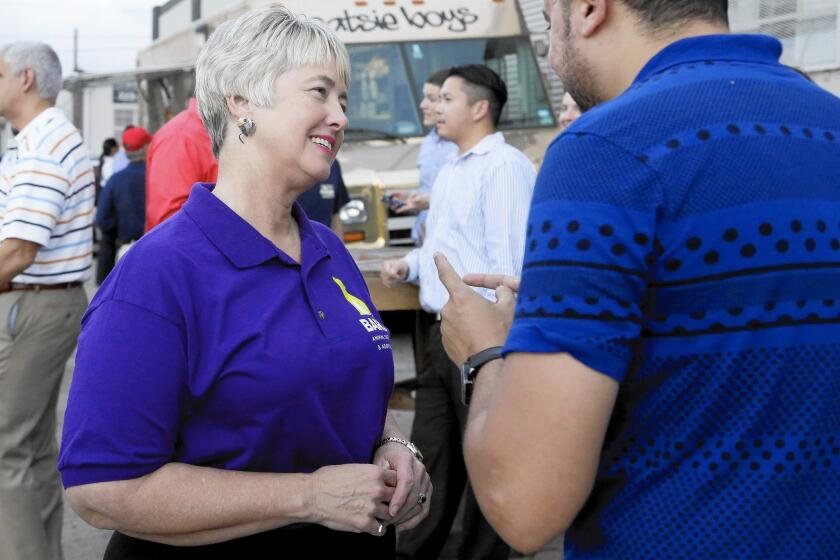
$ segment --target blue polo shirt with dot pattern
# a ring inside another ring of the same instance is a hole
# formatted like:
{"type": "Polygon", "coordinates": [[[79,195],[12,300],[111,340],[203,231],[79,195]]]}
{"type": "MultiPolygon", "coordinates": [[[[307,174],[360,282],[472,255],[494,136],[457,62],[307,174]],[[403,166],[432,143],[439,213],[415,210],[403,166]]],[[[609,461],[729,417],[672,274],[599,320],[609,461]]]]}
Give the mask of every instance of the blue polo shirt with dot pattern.
{"type": "Polygon", "coordinates": [[[64,486],[137,478],[172,462],[243,471],[283,473],[313,471],[325,465],[369,463],[381,435],[393,382],[393,362],[388,334],[371,302],[365,281],[344,245],[328,228],[308,220],[296,204],[293,212],[299,224],[302,256],[299,265],[212,194],[209,185],[195,185],[182,210],[137,242],[120,262],[97,293],[83,321],[65,421],[59,464],[64,486]]]}
{"type": "Polygon", "coordinates": [[[779,63],[781,43],[767,36],[725,35],[690,38],[675,42],[651,59],[625,94],[588,112],[550,146],[536,186],[528,227],[521,293],[506,352],[565,352],[621,384],[593,492],[566,535],[567,558],[651,559],[680,558],[836,558],[840,549],[840,100],[779,63]]]}

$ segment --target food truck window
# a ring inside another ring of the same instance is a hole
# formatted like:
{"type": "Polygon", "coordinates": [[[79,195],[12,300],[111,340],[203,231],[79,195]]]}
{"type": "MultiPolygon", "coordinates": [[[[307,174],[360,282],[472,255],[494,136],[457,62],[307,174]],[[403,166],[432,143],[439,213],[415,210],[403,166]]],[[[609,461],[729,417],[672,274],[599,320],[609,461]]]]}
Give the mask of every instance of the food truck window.
{"type": "Polygon", "coordinates": [[[431,41],[368,45],[348,45],[352,68],[352,80],[349,96],[348,114],[350,121],[349,138],[402,137],[422,135],[421,117],[417,106],[421,98],[424,79],[437,70],[465,64],[485,64],[500,74],[508,86],[509,98],[501,117],[500,129],[516,129],[555,126],[553,112],[528,39],[524,37],[431,41]]]}
{"type": "Polygon", "coordinates": [[[466,64],[484,64],[496,71],[505,80],[510,97],[501,117],[500,127],[504,129],[554,126],[554,120],[548,97],[528,40],[522,36],[512,38],[417,42],[404,44],[412,69],[412,74],[416,77],[415,92],[421,92],[424,78],[439,69],[466,64]]]}
{"type": "Polygon", "coordinates": [[[352,76],[348,102],[348,115],[350,119],[350,131],[380,131],[386,136],[417,136],[423,133],[419,116],[399,44],[381,45],[355,45],[349,46],[352,76]]]}

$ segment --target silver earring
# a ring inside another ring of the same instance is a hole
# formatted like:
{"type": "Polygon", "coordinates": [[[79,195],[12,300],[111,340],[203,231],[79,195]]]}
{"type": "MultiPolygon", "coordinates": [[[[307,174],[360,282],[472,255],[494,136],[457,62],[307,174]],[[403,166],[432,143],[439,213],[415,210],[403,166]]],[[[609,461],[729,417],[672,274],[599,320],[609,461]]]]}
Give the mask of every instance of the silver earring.
{"type": "Polygon", "coordinates": [[[255,132],[256,126],[252,119],[245,117],[243,117],[237,120],[237,126],[241,132],[239,135],[239,139],[244,145],[243,135],[246,137],[252,136],[255,132]]]}

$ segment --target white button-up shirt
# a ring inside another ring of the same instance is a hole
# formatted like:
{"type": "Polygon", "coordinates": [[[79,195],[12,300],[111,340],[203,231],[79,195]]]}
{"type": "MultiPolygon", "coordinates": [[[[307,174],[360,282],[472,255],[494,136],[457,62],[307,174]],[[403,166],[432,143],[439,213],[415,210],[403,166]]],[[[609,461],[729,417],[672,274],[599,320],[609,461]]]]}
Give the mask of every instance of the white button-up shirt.
{"type": "MultiPolygon", "coordinates": [[[[433,257],[436,252],[442,252],[460,275],[467,273],[491,273],[517,276],[521,274],[527,218],[536,177],[534,167],[523,153],[506,143],[502,132],[497,132],[486,137],[477,144],[445,165],[440,171],[432,189],[426,236],[423,246],[409,253],[405,258],[409,266],[407,281],[419,283],[421,306],[431,313],[439,313],[448,300],[448,293],[439,279],[433,257]]],[[[479,289],[479,293],[491,301],[495,300],[494,291],[479,289]]]]}
{"type": "MultiPolygon", "coordinates": [[[[457,145],[440,137],[434,127],[423,141],[418,155],[417,162],[419,173],[419,192],[430,193],[441,168],[458,154],[457,145]]],[[[423,210],[418,215],[412,230],[412,238],[417,245],[421,245],[421,228],[428,217],[428,210],[423,210]]]]}

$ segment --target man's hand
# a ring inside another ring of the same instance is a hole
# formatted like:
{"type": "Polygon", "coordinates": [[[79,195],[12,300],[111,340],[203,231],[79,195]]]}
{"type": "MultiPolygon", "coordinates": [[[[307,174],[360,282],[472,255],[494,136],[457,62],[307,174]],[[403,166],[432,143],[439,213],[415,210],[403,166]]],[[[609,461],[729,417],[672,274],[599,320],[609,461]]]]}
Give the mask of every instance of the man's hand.
{"type": "Polygon", "coordinates": [[[520,278],[511,276],[487,274],[478,274],[470,273],[463,276],[463,281],[470,286],[480,288],[495,290],[500,287],[503,286],[515,293],[519,292],[520,278]]]}
{"type": "Polygon", "coordinates": [[[409,193],[395,193],[394,198],[404,203],[402,205],[394,209],[397,214],[415,214],[420,212],[420,211],[428,209],[430,204],[430,196],[428,193],[418,192],[409,193]]]}
{"type": "Polygon", "coordinates": [[[385,286],[390,288],[397,284],[405,281],[408,275],[409,270],[408,263],[403,259],[391,259],[383,262],[380,268],[380,277],[385,286]]]}
{"type": "Polygon", "coordinates": [[[510,288],[502,284],[496,287],[497,302],[493,304],[478,294],[465,283],[461,279],[443,254],[437,253],[435,259],[440,279],[449,292],[450,297],[449,301],[442,311],[441,331],[445,348],[451,360],[456,364],[461,364],[470,356],[486,348],[503,345],[513,320],[515,308],[515,295],[510,288]]]}

